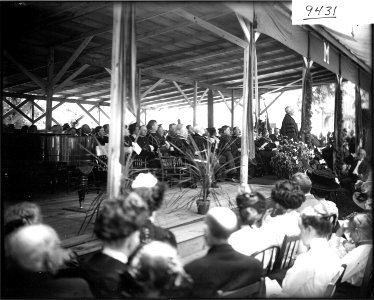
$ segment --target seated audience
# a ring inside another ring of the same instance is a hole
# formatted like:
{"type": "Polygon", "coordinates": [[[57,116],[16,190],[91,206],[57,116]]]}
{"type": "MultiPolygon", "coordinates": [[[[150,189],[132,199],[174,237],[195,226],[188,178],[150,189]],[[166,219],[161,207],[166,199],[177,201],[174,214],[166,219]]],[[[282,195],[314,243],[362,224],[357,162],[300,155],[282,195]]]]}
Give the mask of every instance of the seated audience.
{"type": "Polygon", "coordinates": [[[312,207],[307,207],[301,214],[299,223],[301,234],[301,240],[305,246],[309,247],[309,250],[305,253],[298,255],[293,266],[288,270],[282,284],[282,294],[286,297],[293,297],[302,298],[306,297],[310,298],[323,296],[329,283],[338,272],[341,265],[340,261],[337,255],[329,245],[328,238],[331,234],[332,230],[332,225],[330,221],[330,215],[327,208],[322,203],[312,207]]]}
{"type": "Polygon", "coordinates": [[[187,125],[186,128],[188,132],[189,137],[190,136],[194,135],[194,131],[192,125],[187,125]]]}
{"type": "Polygon", "coordinates": [[[269,137],[272,141],[273,143],[278,142],[280,142],[282,139],[281,134],[280,136],[279,128],[274,128],[274,133],[269,135],[269,137]]]}
{"type": "Polygon", "coordinates": [[[309,177],[304,173],[298,172],[293,175],[292,176],[291,180],[292,180],[297,184],[300,186],[301,190],[304,194],[305,196],[305,200],[302,204],[297,210],[298,212],[302,212],[306,207],[313,206],[319,203],[319,200],[314,197],[310,192],[312,187],[312,182],[309,177]]]}
{"type": "Polygon", "coordinates": [[[195,135],[194,133],[193,138],[194,143],[191,144],[196,148],[195,151],[199,151],[202,155],[207,151],[208,147],[208,142],[205,136],[205,128],[200,125],[196,125],[194,128],[195,135]]]}
{"type": "Polygon", "coordinates": [[[339,191],[341,186],[336,182],[336,178],[333,172],[329,169],[314,169],[311,173],[309,170],[305,173],[308,175],[312,182],[311,194],[318,200],[322,200],[323,199],[327,200],[331,200],[334,193],[339,191]]]}
{"type": "Polygon", "coordinates": [[[348,171],[347,177],[346,177],[342,179],[342,183],[351,187],[351,191],[353,192],[354,188],[354,184],[355,184],[357,180],[361,180],[365,181],[367,180],[370,169],[369,163],[367,159],[366,158],[366,152],[365,150],[361,148],[358,152],[357,158],[353,159],[352,158],[352,163],[350,168],[348,171]]]}
{"type": "Polygon", "coordinates": [[[28,133],[37,133],[38,131],[37,126],[33,124],[32,126],[31,124],[28,130],[28,133]]]}
{"type": "Polygon", "coordinates": [[[251,190],[249,186],[244,184],[239,188],[239,192],[236,198],[239,216],[242,224],[240,229],[232,234],[231,235],[228,241],[233,248],[235,250],[245,255],[251,255],[259,249],[266,249],[267,244],[262,245],[263,240],[263,231],[258,229],[262,226],[262,221],[267,218],[270,211],[271,213],[270,200],[265,198],[261,193],[251,190]],[[251,240],[247,239],[250,235],[251,240]]]}
{"type": "Polygon", "coordinates": [[[90,136],[91,134],[91,128],[86,124],[84,124],[81,128],[81,136],[90,136]]]}
{"type": "Polygon", "coordinates": [[[42,216],[40,208],[37,204],[30,202],[23,202],[9,206],[5,211],[4,216],[4,230],[5,236],[13,232],[17,229],[23,226],[27,225],[38,224],[42,223],[42,216]]]}
{"type": "Polygon", "coordinates": [[[350,239],[352,239],[356,247],[346,254],[341,260],[341,264],[346,264],[347,266],[346,270],[342,279],[342,283],[337,286],[337,290],[335,296],[341,298],[341,297],[348,298],[357,298],[360,294],[360,288],[362,284],[365,270],[369,256],[369,254],[372,249],[372,213],[359,213],[349,220],[347,226],[342,228],[342,231],[348,232],[350,239]]]}
{"type": "Polygon", "coordinates": [[[139,134],[139,128],[138,123],[135,122],[135,123],[130,124],[129,127],[129,131],[131,140],[134,142],[136,141],[139,134]]]}
{"type": "Polygon", "coordinates": [[[166,135],[166,140],[170,143],[174,143],[175,137],[176,139],[176,135],[177,125],[175,123],[171,123],[170,125],[169,123],[169,129],[167,137],[166,135]]]}
{"type": "Polygon", "coordinates": [[[11,266],[6,272],[5,283],[3,287],[5,297],[10,298],[33,298],[37,299],[50,298],[92,298],[92,294],[86,281],[81,278],[56,278],[55,275],[69,258],[69,252],[60,246],[60,240],[54,229],[47,225],[39,224],[32,224],[34,225],[24,226],[12,234],[9,239],[9,243],[8,254],[11,259],[11,266]]]}
{"type": "Polygon", "coordinates": [[[188,138],[188,133],[186,129],[182,128],[181,128],[176,131],[176,137],[174,141],[176,143],[175,144],[170,146],[174,149],[174,155],[177,156],[182,157],[186,157],[187,153],[192,151],[192,146],[191,148],[190,142],[188,138]]]}
{"type": "Polygon", "coordinates": [[[93,254],[87,259],[80,264],[85,274],[85,277],[88,282],[95,297],[102,298],[117,298],[121,296],[120,284],[121,280],[120,275],[128,269],[128,264],[129,258],[138,247],[140,243],[139,238],[140,228],[145,225],[149,215],[148,209],[146,203],[135,193],[131,193],[126,197],[105,201],[101,210],[95,222],[94,231],[97,236],[103,243],[103,249],[93,254]]]}
{"type": "Polygon", "coordinates": [[[221,134],[217,152],[218,153],[220,165],[225,169],[224,175],[227,179],[231,180],[235,180],[239,178],[239,173],[235,167],[234,159],[233,155],[231,151],[231,144],[232,144],[230,127],[226,125],[221,128],[221,130],[222,134],[221,134]]]}
{"type": "Polygon", "coordinates": [[[51,128],[52,133],[57,134],[62,134],[63,132],[62,126],[57,124],[55,126],[54,124],[51,128]]]}
{"type": "Polygon", "coordinates": [[[109,131],[110,125],[108,124],[104,124],[103,127],[105,132],[105,136],[108,136],[109,138],[109,131]]]}
{"type": "Polygon", "coordinates": [[[163,200],[165,189],[166,187],[164,183],[158,182],[157,178],[150,173],[140,173],[135,179],[132,183],[132,190],[136,193],[147,203],[149,211],[149,217],[144,226],[141,227],[140,232],[140,240],[142,244],[146,244],[153,240],[155,240],[169,243],[172,246],[176,248],[177,244],[175,236],[170,230],[159,227],[154,224],[156,216],[156,211],[161,207],[163,200]]]}
{"type": "Polygon", "coordinates": [[[205,218],[204,231],[206,242],[209,248],[208,253],[203,257],[191,262],[185,266],[186,272],[191,275],[194,282],[190,297],[201,298],[217,297],[217,290],[227,291],[242,287],[258,281],[261,277],[262,267],[261,263],[254,258],[246,256],[235,251],[228,243],[228,238],[237,228],[237,217],[230,209],[223,207],[215,207],[209,210],[205,218]]]}
{"type": "Polygon", "coordinates": [[[157,131],[158,125],[156,120],[150,120],[147,125],[148,135],[149,144],[153,146],[154,150],[153,150],[156,154],[158,150],[163,144],[160,143],[162,143],[162,139],[157,135],[157,131]]]}
{"type": "Polygon", "coordinates": [[[105,131],[103,127],[101,126],[97,126],[95,129],[95,136],[98,141],[100,145],[104,145],[109,142],[108,138],[109,137],[105,135],[105,131]]]}
{"type": "Polygon", "coordinates": [[[180,288],[185,289],[191,281],[190,277],[186,273],[175,249],[168,244],[158,241],[153,241],[148,244],[143,246],[137,253],[132,260],[130,264],[129,271],[123,275],[124,289],[123,295],[126,297],[149,298],[169,297],[170,291],[179,289],[180,288]]]}
{"type": "Polygon", "coordinates": [[[139,146],[142,149],[140,154],[137,155],[142,158],[151,159],[155,158],[154,147],[154,146],[150,144],[149,139],[149,138],[147,135],[147,129],[145,125],[141,125],[139,130],[139,134],[136,140],[136,142],[139,146]]]}

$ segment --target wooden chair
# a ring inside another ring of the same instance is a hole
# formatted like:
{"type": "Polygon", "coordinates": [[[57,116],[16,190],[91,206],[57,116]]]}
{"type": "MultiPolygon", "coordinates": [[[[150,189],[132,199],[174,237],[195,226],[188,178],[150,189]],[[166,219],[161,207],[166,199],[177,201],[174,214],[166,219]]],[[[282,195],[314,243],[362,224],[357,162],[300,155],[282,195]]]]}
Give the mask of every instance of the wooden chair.
{"type": "Polygon", "coordinates": [[[279,255],[280,249],[278,246],[271,246],[261,251],[257,251],[250,256],[253,257],[261,261],[263,266],[264,272],[263,276],[265,277],[269,275],[273,270],[275,263],[277,260],[279,255]]]}
{"type": "Polygon", "coordinates": [[[323,298],[332,298],[335,292],[337,284],[339,284],[341,281],[345,272],[347,266],[345,265],[347,264],[343,264],[340,269],[339,271],[330,282],[327,287],[325,292],[323,296],[323,298]]]}
{"type": "Polygon", "coordinates": [[[372,298],[373,294],[373,264],[372,266],[373,258],[373,249],[371,249],[368,259],[364,274],[363,280],[360,291],[360,297],[363,298],[372,298]]]}
{"type": "Polygon", "coordinates": [[[298,249],[300,241],[300,236],[289,236],[285,235],[279,254],[274,264],[273,269],[268,276],[271,279],[275,279],[281,284],[282,281],[288,269],[292,267],[294,263],[296,257],[296,253],[298,249]]]}
{"type": "Polygon", "coordinates": [[[146,167],[147,163],[146,158],[141,158],[138,157],[134,158],[131,164],[130,176],[131,178],[135,178],[139,173],[145,173],[149,172],[149,169],[146,167]]]}
{"type": "Polygon", "coordinates": [[[265,296],[265,281],[264,277],[260,277],[262,278],[258,281],[250,285],[244,287],[229,291],[225,291],[219,290],[217,292],[219,298],[252,298],[256,297],[256,298],[260,297],[261,298],[265,296]]]}

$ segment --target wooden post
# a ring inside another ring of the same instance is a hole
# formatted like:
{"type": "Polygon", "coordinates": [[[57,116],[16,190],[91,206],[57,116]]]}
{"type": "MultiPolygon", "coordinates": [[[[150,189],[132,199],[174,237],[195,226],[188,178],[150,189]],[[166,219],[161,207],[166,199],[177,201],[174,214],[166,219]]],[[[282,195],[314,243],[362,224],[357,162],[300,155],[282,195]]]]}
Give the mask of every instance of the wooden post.
{"type": "Polygon", "coordinates": [[[127,103],[126,97],[131,95],[132,91],[127,95],[127,90],[132,88],[127,85],[128,79],[135,74],[127,74],[133,71],[132,64],[135,57],[132,55],[128,56],[128,51],[134,48],[135,39],[133,37],[135,22],[134,4],[125,2],[113,3],[113,25],[112,48],[111,101],[111,120],[110,124],[111,134],[109,141],[108,170],[108,182],[107,187],[108,198],[119,197],[121,190],[121,181],[122,173],[121,154],[123,151],[123,129],[124,119],[127,103]]]}
{"type": "Polygon", "coordinates": [[[301,126],[300,130],[301,136],[301,140],[308,145],[310,144],[311,140],[311,126],[312,128],[311,120],[312,112],[311,114],[312,96],[312,76],[310,70],[313,62],[308,58],[304,58],[303,76],[302,83],[302,103],[301,126]]]}
{"type": "Polygon", "coordinates": [[[137,89],[137,103],[136,120],[137,124],[140,125],[141,106],[141,68],[138,68],[137,89]]]}
{"type": "Polygon", "coordinates": [[[342,145],[342,127],[343,123],[342,104],[342,93],[341,86],[342,78],[340,75],[336,75],[335,88],[335,97],[334,120],[334,137],[335,143],[334,141],[333,162],[333,169],[339,177],[340,176],[341,168],[343,163],[343,159],[342,154],[343,156],[342,145]]]}
{"type": "Polygon", "coordinates": [[[54,68],[54,48],[50,47],[52,48],[49,48],[48,67],[48,80],[46,88],[46,125],[45,129],[50,131],[52,124],[52,107],[53,87],[53,82],[54,76],[53,78],[54,68]]]}
{"type": "Polygon", "coordinates": [[[209,89],[208,94],[208,110],[207,108],[208,116],[208,127],[214,127],[214,113],[213,96],[213,90],[209,89]]]}
{"type": "Polygon", "coordinates": [[[197,108],[197,81],[195,81],[194,84],[194,90],[193,107],[193,126],[196,126],[197,122],[196,120],[197,108]]]}
{"type": "Polygon", "coordinates": [[[252,67],[251,52],[253,45],[253,28],[251,23],[250,26],[250,37],[249,44],[244,50],[243,80],[243,111],[242,124],[241,161],[240,178],[240,182],[245,184],[248,183],[248,159],[254,158],[254,151],[253,128],[252,101],[253,90],[252,77],[252,67]]]}
{"type": "Polygon", "coordinates": [[[34,123],[34,112],[35,114],[34,108],[35,110],[34,103],[35,99],[33,98],[31,102],[31,111],[32,117],[31,115],[32,123],[33,125],[34,123]]]}
{"type": "Polygon", "coordinates": [[[235,127],[234,126],[234,112],[235,108],[234,95],[234,90],[232,90],[231,101],[231,128],[235,127]]]}

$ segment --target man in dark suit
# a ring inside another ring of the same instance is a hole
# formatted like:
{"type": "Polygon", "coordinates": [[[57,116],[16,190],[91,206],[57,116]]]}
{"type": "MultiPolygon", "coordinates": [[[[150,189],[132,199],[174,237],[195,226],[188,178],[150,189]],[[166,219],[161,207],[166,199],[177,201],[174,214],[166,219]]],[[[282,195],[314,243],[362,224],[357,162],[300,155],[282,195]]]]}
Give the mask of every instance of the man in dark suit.
{"type": "MultiPolygon", "coordinates": [[[[194,282],[190,297],[206,298],[213,297],[217,297],[217,290],[227,291],[239,288],[254,283],[260,279],[262,272],[262,266],[260,262],[254,258],[246,256],[235,251],[228,243],[228,238],[237,228],[237,217],[230,209],[223,207],[217,207],[210,209],[205,219],[205,234],[206,242],[209,248],[207,255],[188,264],[185,267],[186,272],[190,274],[194,282]]],[[[256,241],[247,241],[251,243],[256,241]]]]}
{"type": "Polygon", "coordinates": [[[285,109],[286,114],[285,114],[280,131],[280,135],[286,136],[290,139],[292,139],[297,142],[299,141],[298,136],[298,127],[295,121],[292,116],[294,115],[294,110],[291,106],[287,106],[285,109]]]}
{"type": "Polygon", "coordinates": [[[81,263],[82,268],[84,272],[84,277],[89,283],[91,290],[95,297],[100,298],[117,298],[121,297],[121,289],[127,288],[121,284],[121,275],[128,270],[128,261],[140,244],[139,235],[140,228],[145,225],[149,214],[146,203],[135,193],[131,193],[125,198],[115,199],[106,201],[95,223],[94,231],[98,238],[103,241],[103,249],[91,255],[88,259],[81,263]]]}
{"type": "Polygon", "coordinates": [[[351,162],[351,166],[346,177],[341,180],[341,185],[350,188],[350,189],[353,194],[354,189],[354,185],[358,179],[359,180],[365,181],[368,179],[368,175],[370,170],[370,166],[369,163],[366,158],[366,151],[362,148],[358,150],[358,154],[356,158],[353,158],[353,156],[348,157],[345,162],[351,162]]]}
{"type": "Polygon", "coordinates": [[[3,280],[2,285],[3,291],[2,298],[21,299],[31,298],[35,299],[76,298],[94,298],[87,283],[84,279],[74,276],[68,277],[58,273],[64,266],[65,260],[69,258],[69,251],[61,247],[61,242],[56,232],[52,227],[42,224],[33,224],[31,225],[24,225],[10,235],[7,241],[7,257],[3,280]]]}

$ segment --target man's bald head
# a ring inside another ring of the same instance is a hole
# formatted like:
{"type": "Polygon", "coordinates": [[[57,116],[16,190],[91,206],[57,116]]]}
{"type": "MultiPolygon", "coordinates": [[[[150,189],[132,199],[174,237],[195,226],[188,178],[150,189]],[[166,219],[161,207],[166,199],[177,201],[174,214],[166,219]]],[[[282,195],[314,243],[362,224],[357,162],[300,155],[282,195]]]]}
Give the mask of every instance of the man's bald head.
{"type": "Polygon", "coordinates": [[[36,224],[23,227],[10,236],[9,241],[9,254],[17,265],[23,269],[34,272],[47,271],[53,273],[57,272],[60,267],[61,267],[68,256],[68,252],[60,247],[60,240],[55,230],[50,226],[42,224],[36,224]]]}
{"type": "Polygon", "coordinates": [[[233,232],[237,230],[238,222],[237,218],[234,212],[232,212],[229,208],[223,207],[215,207],[210,209],[207,214],[205,218],[205,224],[207,228],[206,236],[208,244],[212,245],[226,241],[233,232]]]}

